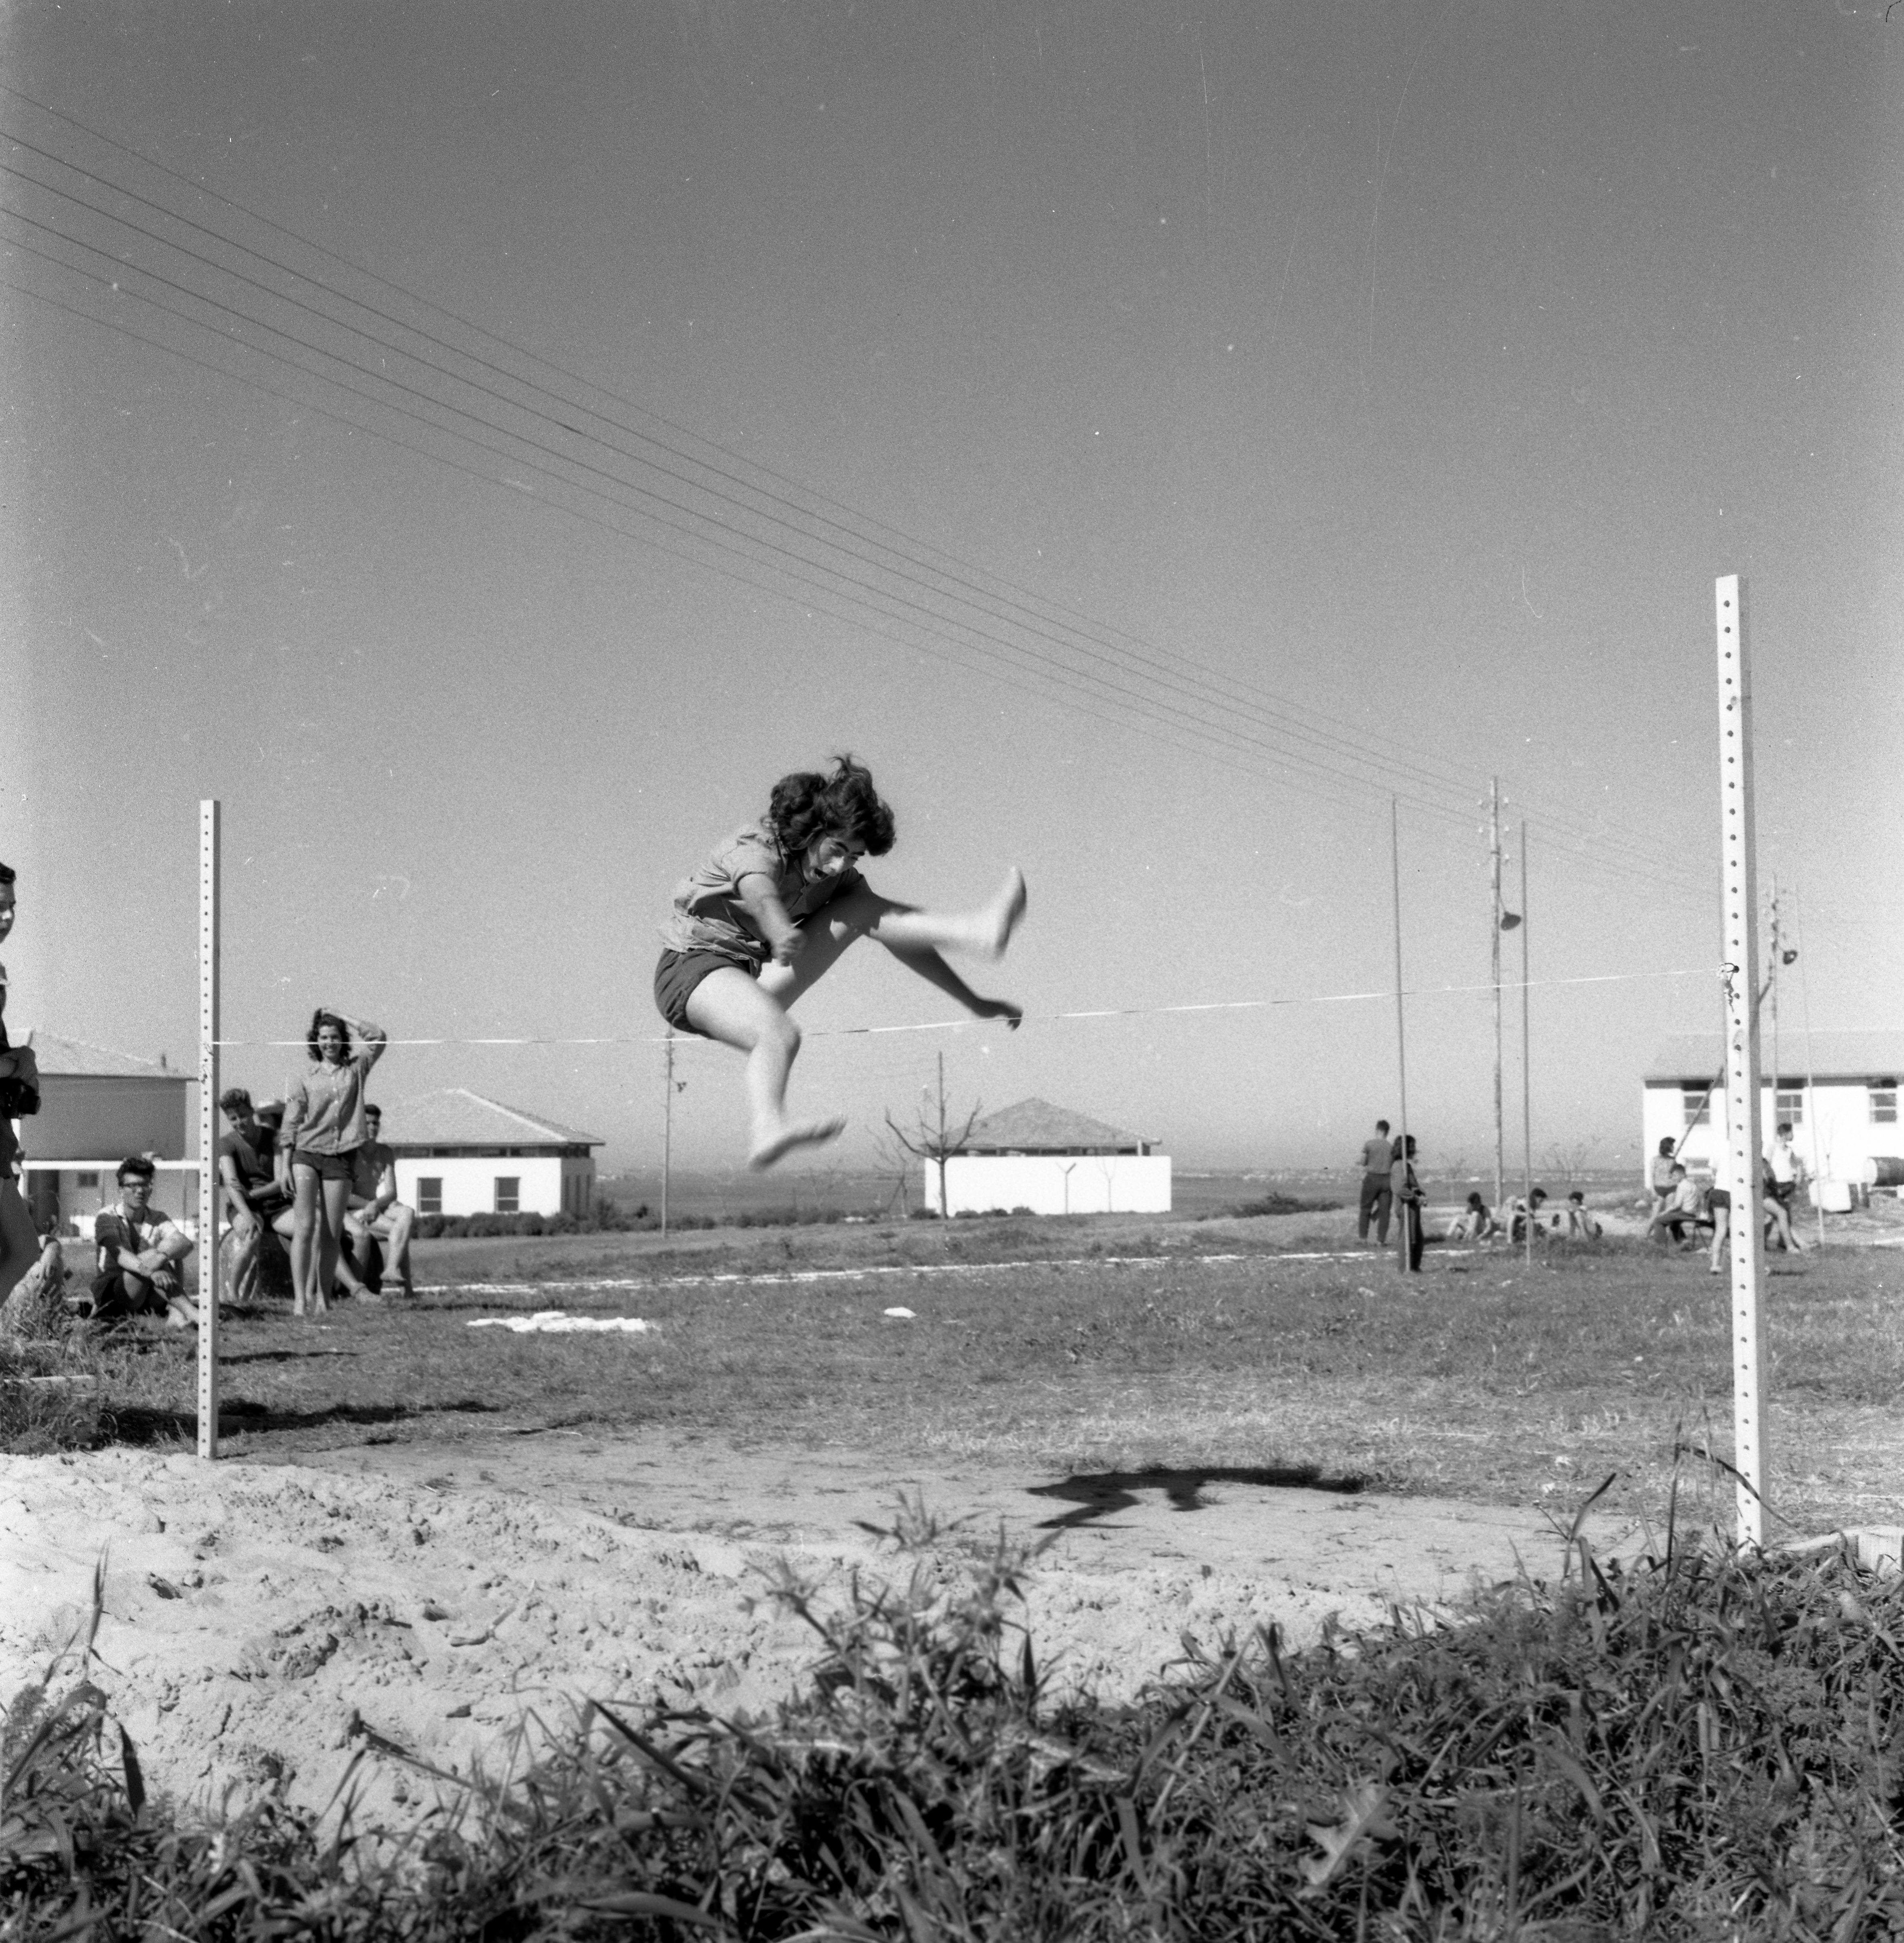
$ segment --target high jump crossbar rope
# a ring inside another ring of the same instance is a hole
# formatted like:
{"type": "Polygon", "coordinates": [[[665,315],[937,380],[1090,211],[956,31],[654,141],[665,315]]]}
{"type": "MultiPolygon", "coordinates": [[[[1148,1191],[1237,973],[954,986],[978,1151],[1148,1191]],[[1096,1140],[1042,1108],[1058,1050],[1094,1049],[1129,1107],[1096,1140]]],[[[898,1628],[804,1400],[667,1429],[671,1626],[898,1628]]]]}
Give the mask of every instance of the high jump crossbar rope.
{"type": "MultiPolygon", "coordinates": [[[[1394,1000],[1397,995],[1393,987],[1335,993],[1023,1014],[1023,1020],[1049,1023],[1222,1012],[1394,1000]]],[[[391,1047],[666,1045],[670,1034],[590,1036],[488,1036],[390,1038],[382,1042],[391,1047]]],[[[1725,977],[1728,967],[1632,973],[1594,975],[1505,983],[1503,988],[1553,989],[1691,978],[1725,977]]],[[[997,1021],[958,1019],[888,1025],[808,1029],[802,1036],[811,1039],[965,1030],[997,1021]]],[[[1410,999],[1492,992],[1492,981],[1409,989],[1402,995],[1410,999]]],[[[219,1049],[302,1048],[308,1042],[302,1037],[279,1039],[216,1039],[219,1049]]],[[[677,1046],[690,1042],[679,1036],[672,1036],[677,1046]]]]}

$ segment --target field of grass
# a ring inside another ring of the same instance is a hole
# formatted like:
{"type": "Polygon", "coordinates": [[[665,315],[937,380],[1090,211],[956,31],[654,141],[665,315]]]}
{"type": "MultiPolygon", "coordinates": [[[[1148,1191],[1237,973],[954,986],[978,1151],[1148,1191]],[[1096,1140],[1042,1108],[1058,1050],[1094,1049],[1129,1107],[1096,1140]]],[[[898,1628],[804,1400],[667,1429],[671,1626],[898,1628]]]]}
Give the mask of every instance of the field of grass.
{"type": "MultiPolygon", "coordinates": [[[[1024,1473],[1223,1466],[1278,1469],[1383,1489],[1503,1503],[1570,1504],[1612,1475],[1602,1508],[1660,1518],[1673,1487],[1722,1512],[1729,1491],[1696,1453],[1731,1445],[1728,1284],[1698,1257],[1616,1242],[1542,1255],[1430,1253],[1424,1275],[1404,1278],[1386,1257],[1301,1260],[1311,1217],[1230,1224],[999,1221],[658,1238],[605,1235],[533,1243],[441,1243],[420,1265],[431,1287],[414,1306],[338,1310],[316,1325],[273,1310],[231,1314],[222,1331],[225,1447],[235,1455],[587,1426],[602,1432],[661,1426],[728,1438],[997,1463],[1024,1473]],[[472,1318],[543,1308],[645,1317],[655,1329],[641,1336],[543,1336],[468,1327],[472,1318]]],[[[1904,1443],[1893,1409],[1904,1374],[1903,1264],[1881,1251],[1838,1250],[1774,1263],[1767,1284],[1774,1529],[1789,1533],[1898,1521],[1904,1443]]],[[[189,1441],[195,1392],[193,1346],[174,1336],[96,1350],[109,1434],[128,1442],[189,1441]]]]}

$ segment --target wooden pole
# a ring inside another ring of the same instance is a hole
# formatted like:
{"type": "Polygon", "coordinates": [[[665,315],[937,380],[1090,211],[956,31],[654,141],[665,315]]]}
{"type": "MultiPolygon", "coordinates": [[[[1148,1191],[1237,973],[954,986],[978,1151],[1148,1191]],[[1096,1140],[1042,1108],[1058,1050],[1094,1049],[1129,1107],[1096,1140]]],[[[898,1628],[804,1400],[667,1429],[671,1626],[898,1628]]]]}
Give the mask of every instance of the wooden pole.
{"type": "Polygon", "coordinates": [[[220,1204],[217,1163],[219,1079],[220,804],[213,798],[200,804],[200,921],[198,1269],[198,1455],[202,1460],[215,1460],[218,1455],[220,1204]]]}
{"type": "Polygon", "coordinates": [[[1406,1090],[1405,1019],[1399,861],[1398,812],[1396,798],[1391,796],[1391,863],[1400,1134],[1397,1151],[1400,1157],[1400,1180],[1402,1190],[1395,1196],[1394,1211],[1398,1219],[1398,1269],[1404,1273],[1412,1271],[1409,1206],[1405,1197],[1409,1174],[1409,1124],[1406,1090]]]}
{"type": "Polygon", "coordinates": [[[674,1073],[675,1039],[672,1029],[666,1036],[665,1064],[664,1158],[661,1202],[661,1232],[664,1235],[669,1232],[671,1152],[672,1105],[675,1093],[674,1073]]]}
{"type": "Polygon", "coordinates": [[[1501,892],[1502,861],[1500,826],[1500,796],[1498,777],[1492,779],[1490,797],[1491,938],[1491,974],[1493,1008],[1494,1048],[1493,1095],[1495,1146],[1492,1207],[1500,1209],[1504,1193],[1504,1146],[1501,958],[1502,911],[1501,892]]]}
{"type": "Polygon", "coordinates": [[[1526,1209],[1524,1225],[1526,1263],[1531,1268],[1535,1211],[1532,1202],[1531,1089],[1531,915],[1528,905],[1527,826],[1524,819],[1519,827],[1521,896],[1522,1049],[1522,1085],[1524,1178],[1523,1197],[1526,1209]]]}
{"type": "Polygon", "coordinates": [[[1764,1405],[1765,1336],[1759,1296],[1763,1242],[1760,1209],[1761,1116],[1755,870],[1750,691],[1740,576],[1729,574],[1715,582],[1722,822],[1723,960],[1726,1062],[1725,1185],[1731,1197],[1730,1221],[1734,1383],[1734,1463],[1737,1474],[1737,1526],[1739,1542],[1761,1547],[1764,1543],[1767,1456],[1764,1405]]]}

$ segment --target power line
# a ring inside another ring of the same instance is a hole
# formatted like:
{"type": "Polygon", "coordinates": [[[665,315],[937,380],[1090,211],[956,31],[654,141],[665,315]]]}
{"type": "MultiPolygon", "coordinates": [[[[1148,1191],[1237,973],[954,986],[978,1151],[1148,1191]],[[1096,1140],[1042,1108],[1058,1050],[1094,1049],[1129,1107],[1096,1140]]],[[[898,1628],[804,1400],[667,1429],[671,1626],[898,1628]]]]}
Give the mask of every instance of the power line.
{"type": "MultiPolygon", "coordinates": [[[[177,292],[190,301],[225,314],[297,345],[376,382],[416,398],[434,410],[452,414],[541,453],[556,462],[555,466],[541,466],[535,461],[523,462],[520,454],[500,450],[452,426],[360,389],[293,359],[219,332],[222,342],[236,342],[254,354],[287,364],[315,382],[333,386],[361,399],[374,410],[396,412],[412,418],[440,434],[462,439],[491,456],[517,463],[526,462],[568,490],[604,499],[618,510],[682,533],[686,539],[737,555],[751,564],[762,565],[797,583],[818,588],[833,597],[866,607],[888,624],[914,628],[943,642],[950,639],[955,646],[978,654],[989,661],[1015,661],[1020,665],[1018,673],[1030,673],[1035,680],[1056,687],[1059,698],[1076,706],[1076,692],[1080,686],[1121,714],[1107,717],[1099,710],[1084,710],[1098,718],[1133,726],[1126,718],[1130,715],[1140,718],[1137,725],[1154,734],[1159,725],[1212,741],[1234,754],[1248,754],[1252,752],[1271,757],[1278,763],[1295,766],[1311,781],[1325,781],[1336,787],[1330,793],[1338,796],[1343,786],[1357,793],[1372,787],[1371,778],[1360,772],[1374,769],[1379,774],[1384,769],[1412,775],[1429,790],[1452,789],[1461,786],[1412,760],[1401,764],[1378,753],[1373,753],[1335,729],[1317,732],[1301,723],[1280,718],[1277,711],[1256,700],[1254,693],[1230,678],[1205,669],[1193,661],[1168,650],[1157,650],[1189,671],[1192,686],[1169,679],[1143,655],[1129,655],[1101,641],[1096,649],[1088,643],[1097,640],[1090,630],[1066,618],[1056,625],[1084,639],[1087,646],[1080,646],[1075,642],[1052,634],[1048,628],[1027,627],[980,604],[981,600],[998,600],[989,591],[967,581],[960,584],[979,598],[969,598],[965,592],[949,594],[919,579],[917,575],[888,566],[826,535],[811,533],[710,487],[704,482],[655,465],[655,462],[639,453],[630,453],[596,432],[550,417],[548,414],[437,364],[417,354],[26,172],[9,168],[5,170],[44,192],[60,198],[90,213],[256,290],[271,300],[320,319],[334,328],[345,331],[354,337],[363,338],[420,366],[425,370],[475,391],[512,410],[603,447],[631,462],[661,473],[690,491],[704,493],[799,539],[843,554],[860,566],[891,575],[942,600],[947,598],[1001,621],[1004,625],[1016,626],[1020,632],[1029,632],[1073,655],[1083,655],[1089,661],[1108,664],[1119,675],[1135,674],[1139,680],[1148,679],[1162,691],[1162,697],[1124,686],[1093,667],[1081,668],[912,599],[891,588],[862,580],[825,560],[816,560],[810,554],[758,533],[722,527],[715,531],[707,530],[713,523],[712,516],[400,380],[392,379],[386,371],[373,371],[329,348],[162,275],[136,262],[20,212],[10,211],[14,218],[59,238],[76,247],[106,257],[136,275],[177,292]],[[1201,708],[1240,706],[1269,734],[1308,745],[1294,749],[1265,741],[1228,722],[1213,722],[1199,711],[1201,708]],[[685,524],[654,511],[646,506],[634,506],[555,468],[560,466],[574,467],[606,480],[621,491],[664,505],[670,511],[699,524],[685,524]],[[744,549],[750,546],[797,563],[831,578],[815,581],[811,575],[795,572],[772,558],[764,560],[744,549]],[[944,631],[949,628],[961,631],[959,636],[948,637],[944,631]],[[1028,671],[1022,665],[1029,661],[1032,665],[1028,671]],[[976,640],[962,638],[963,636],[976,636],[976,640]]],[[[554,399],[569,410],[581,412],[584,416],[600,416],[535,382],[366,303],[296,269],[36,145],[22,143],[30,152],[350,305],[368,313],[501,376],[554,399]]],[[[1651,848],[1633,846],[1626,837],[1611,829],[1592,835],[1565,825],[1559,826],[1559,833],[1577,845],[1604,845],[1611,854],[1596,856],[1591,848],[1577,852],[1579,861],[1621,873],[1642,875],[1654,882],[1651,848]]],[[[682,459],[685,464],[701,466],[743,490],[790,507],[804,517],[857,539],[862,537],[838,523],[811,512],[781,496],[767,494],[752,482],[706,464],[633,428],[617,426],[629,434],[682,459]]],[[[198,190],[440,314],[454,315],[308,241],[219,194],[198,186],[198,190]]],[[[33,100],[16,89],[6,91],[183,183],[180,176],[149,158],[84,127],[84,124],[33,100]]],[[[1419,795],[1408,796],[1410,806],[1445,821],[1459,821],[1465,812],[1419,795]]],[[[204,330],[213,329],[204,319],[182,313],[148,296],[135,292],[140,301],[152,304],[154,308],[204,330]]],[[[514,355],[532,358],[480,326],[461,321],[466,327],[477,330],[489,341],[506,345],[514,355]]],[[[716,572],[726,569],[682,548],[662,546],[716,572]]],[[[648,544],[662,544],[652,541],[652,536],[628,534],[625,529],[595,520],[593,522],[625,537],[641,539],[648,544]]],[[[35,250],[72,273],[90,277],[94,272],[35,250]]],[[[345,418],[342,421],[373,435],[388,437],[377,428],[345,418]]],[[[780,589],[763,587],[750,576],[739,576],[745,584],[779,594],[780,589]]],[[[564,505],[560,509],[572,516],[588,518],[587,515],[564,505]]],[[[423,454],[440,462],[451,463],[440,454],[425,450],[423,454]]],[[[904,645],[926,646],[934,652],[943,652],[930,644],[906,640],[904,645]]],[[[210,367],[229,379],[240,375],[219,367],[210,367]]],[[[1021,613],[1032,611],[1015,603],[1003,603],[1021,613]]],[[[903,552],[899,556],[912,566],[922,563],[903,552]]],[[[321,410],[323,408],[311,405],[308,401],[296,401],[306,409],[321,410]]],[[[474,471],[473,475],[494,481],[491,475],[474,471]]],[[[599,391],[586,379],[574,379],[599,391]]],[[[888,552],[898,551],[875,542],[888,552]]],[[[1049,689],[1035,689],[1032,692],[1049,693],[1049,689]]],[[[1123,634],[1122,638],[1135,641],[1138,637],[1123,634]]],[[[685,432],[699,443],[710,443],[685,432]]],[[[881,629],[870,629],[876,635],[883,634],[881,629]]],[[[1359,794],[1346,800],[1362,800],[1359,794]]],[[[130,332],[126,334],[139,338],[140,333],[130,332]]],[[[958,662],[970,668],[970,661],[958,662]]],[[[840,619],[832,610],[823,609],[840,619]]],[[[860,620],[851,624],[865,625],[860,620]]],[[[1183,747],[1180,741],[1173,745],[1183,747]]]]}

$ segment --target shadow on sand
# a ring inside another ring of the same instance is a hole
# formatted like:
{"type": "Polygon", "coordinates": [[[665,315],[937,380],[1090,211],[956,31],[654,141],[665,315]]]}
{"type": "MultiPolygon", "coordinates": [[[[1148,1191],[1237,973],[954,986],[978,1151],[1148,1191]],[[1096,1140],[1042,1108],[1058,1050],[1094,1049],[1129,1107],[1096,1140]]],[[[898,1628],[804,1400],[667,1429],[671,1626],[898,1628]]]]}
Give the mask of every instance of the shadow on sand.
{"type": "Polygon", "coordinates": [[[1359,1478],[1329,1478],[1314,1466],[1248,1467],[1202,1466],[1077,1474],[1056,1483],[1029,1487],[1031,1494],[1072,1502],[1078,1508],[1041,1521],[1040,1529],[1062,1529],[1087,1524],[1137,1505],[1140,1492],[1161,1491],[1177,1512],[1193,1512],[1203,1509],[1199,1495],[1207,1484],[1242,1484],[1271,1489],[1305,1489],[1354,1495],[1363,1487],[1359,1478]]]}

